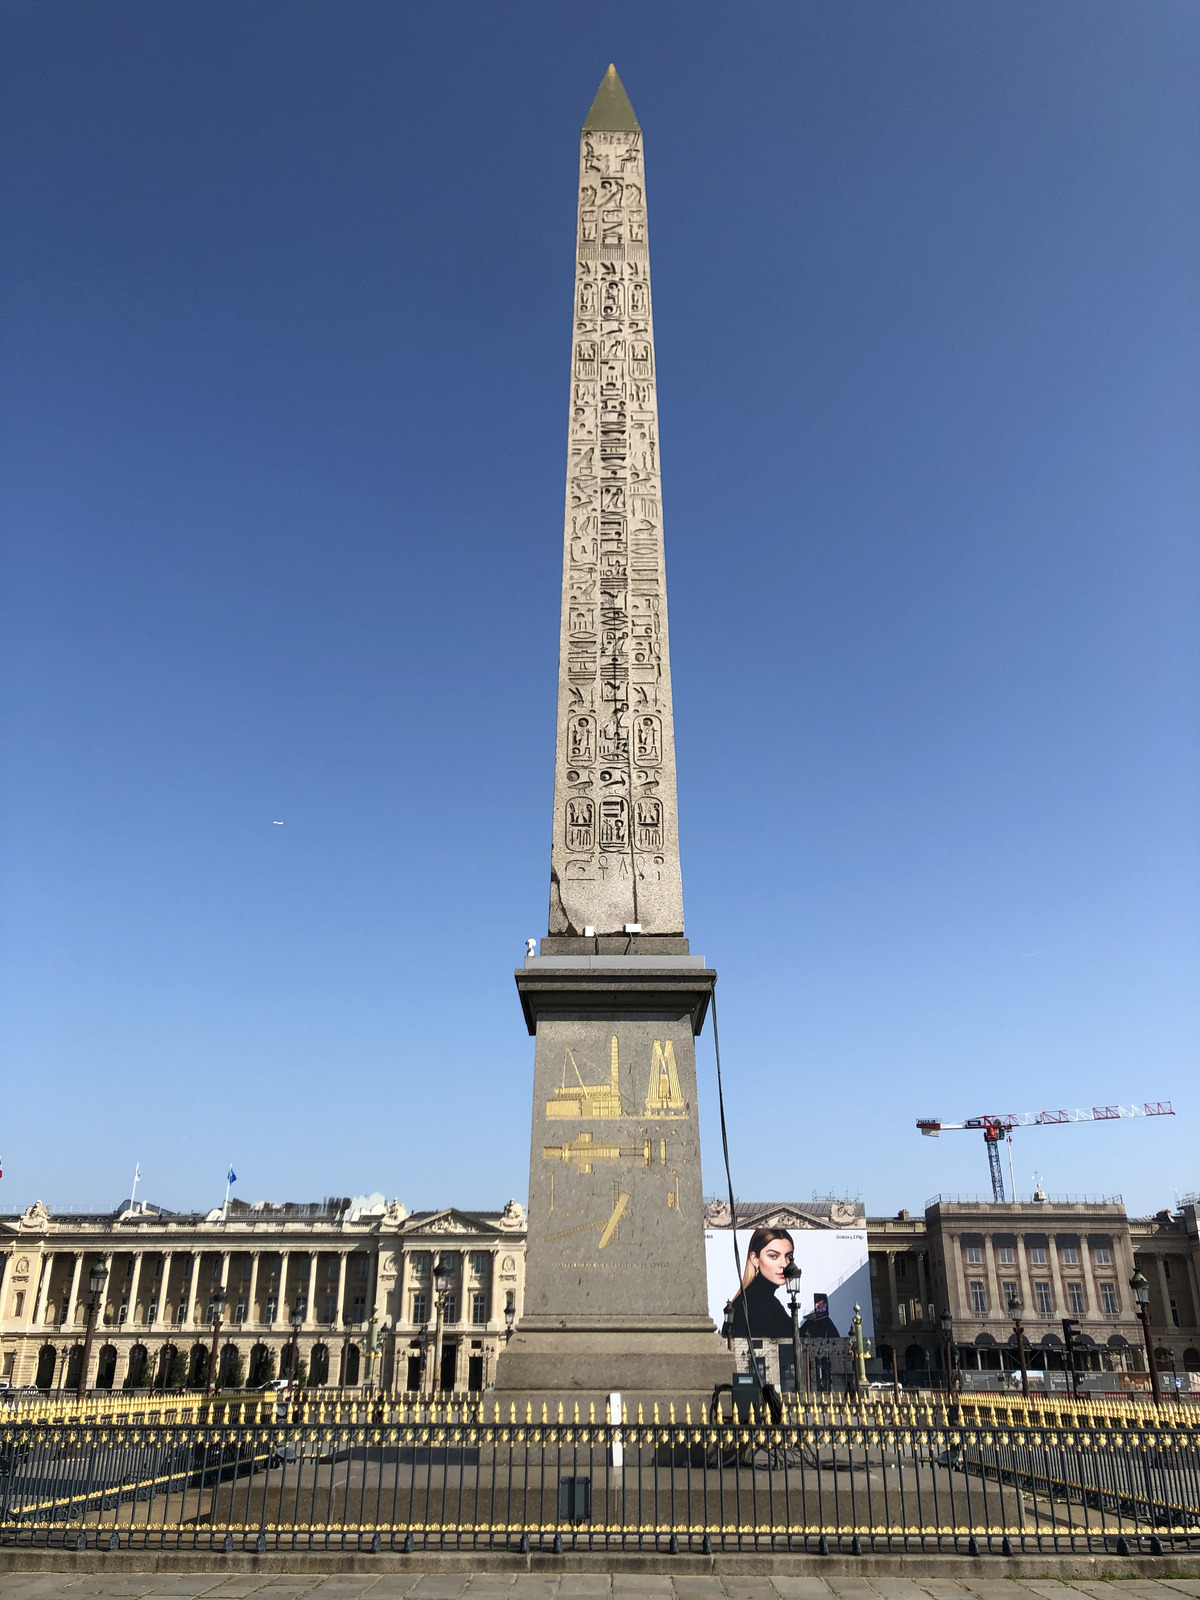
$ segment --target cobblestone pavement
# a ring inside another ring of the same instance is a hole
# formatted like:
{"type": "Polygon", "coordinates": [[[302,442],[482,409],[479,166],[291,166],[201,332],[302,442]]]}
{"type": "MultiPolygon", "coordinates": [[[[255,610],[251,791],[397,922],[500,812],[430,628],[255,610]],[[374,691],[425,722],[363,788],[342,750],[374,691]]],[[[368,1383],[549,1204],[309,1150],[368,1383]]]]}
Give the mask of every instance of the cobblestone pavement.
{"type": "Polygon", "coordinates": [[[1151,1580],[1140,1578],[1113,1581],[1034,1579],[917,1578],[696,1576],[573,1574],[352,1575],[250,1575],[230,1577],[219,1574],[38,1574],[0,1574],[0,1600],[139,1600],[143,1597],[175,1597],[179,1600],[239,1600],[252,1595],[268,1600],[439,1600],[1200,1600],[1200,1578],[1151,1580]]]}

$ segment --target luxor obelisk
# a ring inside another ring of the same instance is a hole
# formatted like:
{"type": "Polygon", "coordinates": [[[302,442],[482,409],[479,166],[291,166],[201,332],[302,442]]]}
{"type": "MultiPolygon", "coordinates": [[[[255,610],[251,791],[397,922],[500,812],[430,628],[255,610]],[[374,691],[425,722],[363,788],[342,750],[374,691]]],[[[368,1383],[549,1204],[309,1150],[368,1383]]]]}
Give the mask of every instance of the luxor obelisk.
{"type": "Polygon", "coordinates": [[[702,1393],[730,1375],[731,1363],[707,1312],[694,1038],[702,1026],[716,977],[684,938],[668,640],[653,332],[641,129],[614,67],[609,67],[581,133],[549,934],[516,975],[527,1024],[536,1037],[526,1293],[523,1314],[497,1368],[497,1388],[509,1391],[702,1393]]]}

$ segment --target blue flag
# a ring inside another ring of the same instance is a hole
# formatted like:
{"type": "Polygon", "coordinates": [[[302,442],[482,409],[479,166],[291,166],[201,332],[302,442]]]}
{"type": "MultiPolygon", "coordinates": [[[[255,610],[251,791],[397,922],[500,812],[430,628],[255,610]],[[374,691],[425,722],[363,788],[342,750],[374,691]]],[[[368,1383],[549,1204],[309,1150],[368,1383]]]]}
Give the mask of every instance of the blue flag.
{"type": "Polygon", "coordinates": [[[227,1182],[231,1184],[237,1181],[236,1173],[234,1171],[231,1164],[227,1177],[227,1182]]]}

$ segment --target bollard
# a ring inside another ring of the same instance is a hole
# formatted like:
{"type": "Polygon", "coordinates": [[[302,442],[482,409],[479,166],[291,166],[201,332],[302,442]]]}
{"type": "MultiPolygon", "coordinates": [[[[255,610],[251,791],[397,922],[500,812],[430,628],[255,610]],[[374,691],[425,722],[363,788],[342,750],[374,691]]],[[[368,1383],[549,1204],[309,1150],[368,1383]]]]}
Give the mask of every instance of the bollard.
{"type": "Polygon", "coordinates": [[[863,1555],[863,1549],[861,1537],[857,1533],[852,1537],[851,1553],[855,1555],[863,1555]]]}
{"type": "Polygon", "coordinates": [[[827,1535],[823,1534],[819,1538],[818,1551],[820,1555],[827,1555],[830,1553],[830,1547],[827,1535]]]}
{"type": "Polygon", "coordinates": [[[703,1554],[708,1555],[713,1555],[713,1545],[711,1535],[706,1532],[703,1538],[702,1549],[703,1554]]]}
{"type": "Polygon", "coordinates": [[[669,1547],[669,1553],[672,1555],[678,1555],[680,1551],[679,1539],[677,1533],[672,1533],[670,1538],[669,1547]]]}
{"type": "Polygon", "coordinates": [[[560,1554],[563,1552],[563,1542],[561,1533],[556,1533],[554,1537],[553,1548],[553,1553],[560,1554]]]}
{"type": "Polygon", "coordinates": [[[1006,1535],[1002,1538],[1001,1553],[1007,1556],[1012,1556],[1014,1552],[1012,1541],[1010,1536],[1006,1535]]]}
{"type": "Polygon", "coordinates": [[[968,1553],[972,1556],[978,1556],[980,1553],[980,1548],[977,1536],[973,1535],[969,1538],[968,1545],[968,1553]]]}
{"type": "Polygon", "coordinates": [[[415,1546],[415,1542],[411,1530],[406,1533],[403,1548],[404,1553],[413,1553],[415,1546]]]}
{"type": "Polygon", "coordinates": [[[527,1531],[521,1534],[519,1549],[522,1554],[528,1554],[530,1551],[530,1539],[527,1531]]]}
{"type": "Polygon", "coordinates": [[[370,1549],[372,1554],[377,1554],[381,1552],[382,1544],[380,1535],[377,1530],[372,1537],[370,1549]]]}

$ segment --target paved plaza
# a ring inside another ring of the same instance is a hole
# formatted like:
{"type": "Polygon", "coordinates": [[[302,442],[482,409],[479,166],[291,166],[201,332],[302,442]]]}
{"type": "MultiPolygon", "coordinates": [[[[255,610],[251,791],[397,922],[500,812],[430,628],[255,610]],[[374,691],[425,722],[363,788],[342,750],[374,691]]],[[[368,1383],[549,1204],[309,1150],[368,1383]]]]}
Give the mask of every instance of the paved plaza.
{"type": "Polygon", "coordinates": [[[251,1595],[277,1600],[446,1600],[1027,1600],[1200,1600],[1200,1578],[1095,1580],[856,1577],[671,1576],[647,1574],[429,1574],[229,1575],[215,1572],[186,1574],[86,1573],[0,1574],[0,1600],[52,1600],[97,1597],[114,1600],[140,1600],[144,1596],[168,1596],[186,1600],[238,1600],[251,1595]]]}

